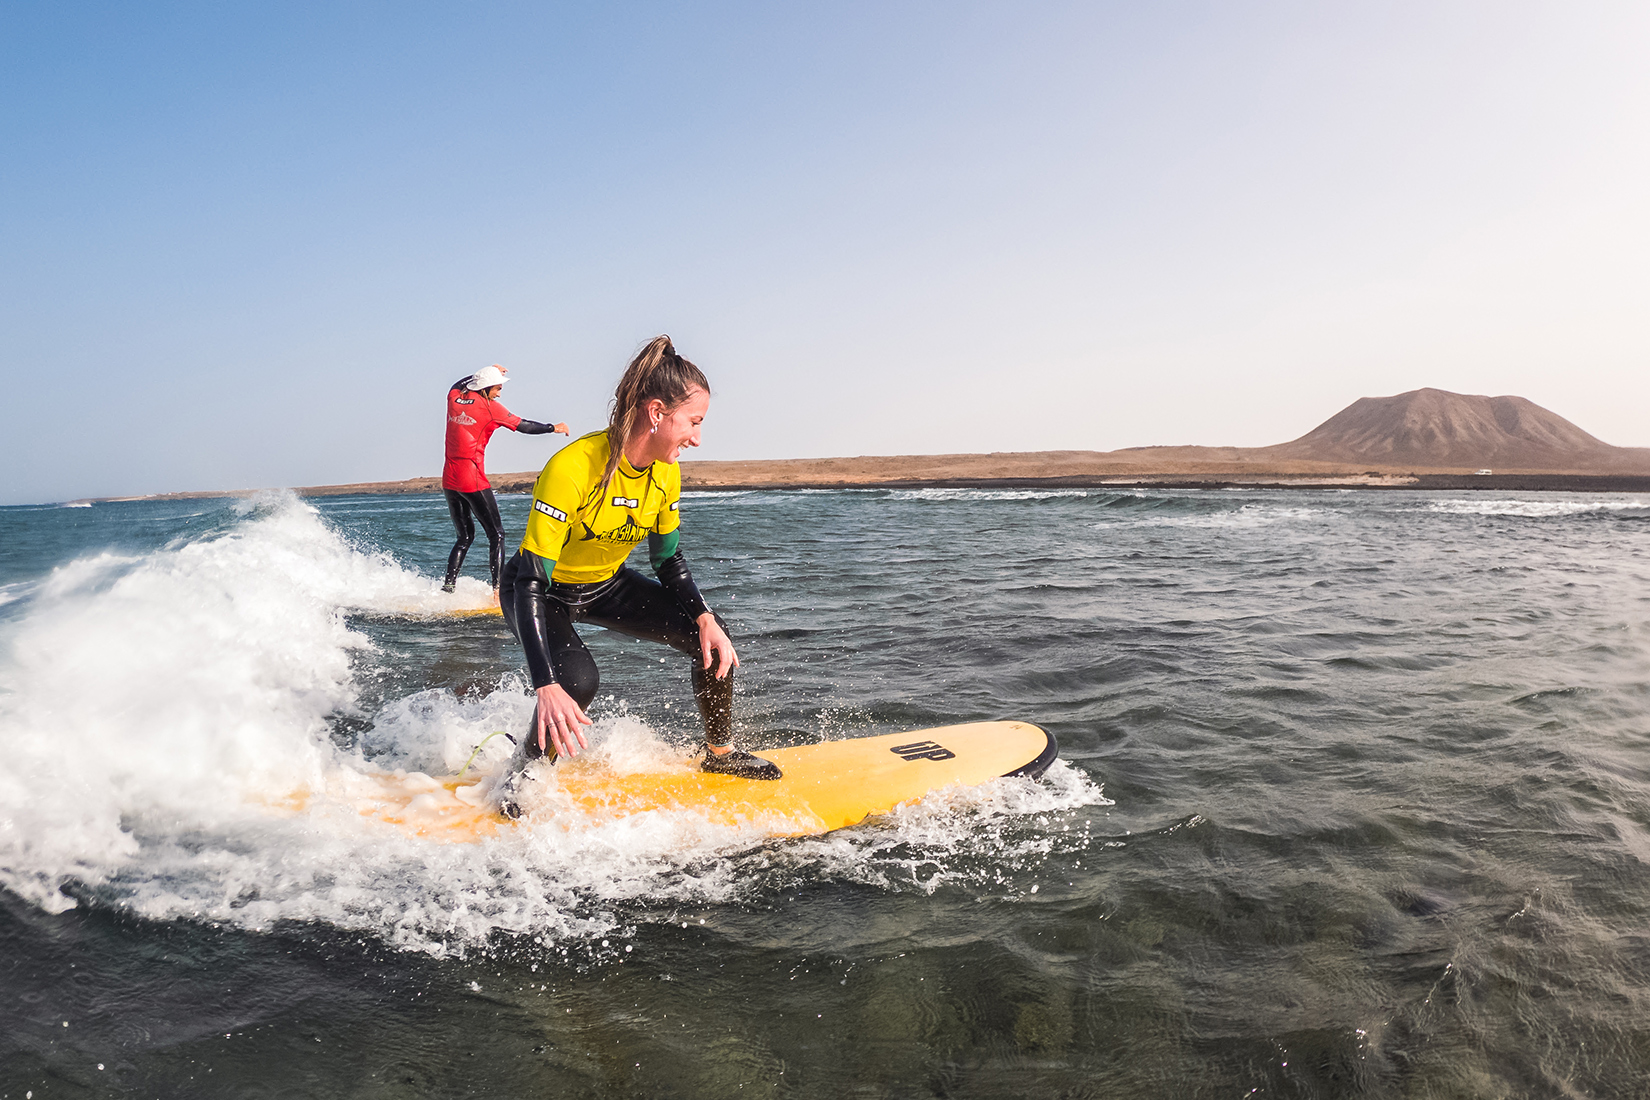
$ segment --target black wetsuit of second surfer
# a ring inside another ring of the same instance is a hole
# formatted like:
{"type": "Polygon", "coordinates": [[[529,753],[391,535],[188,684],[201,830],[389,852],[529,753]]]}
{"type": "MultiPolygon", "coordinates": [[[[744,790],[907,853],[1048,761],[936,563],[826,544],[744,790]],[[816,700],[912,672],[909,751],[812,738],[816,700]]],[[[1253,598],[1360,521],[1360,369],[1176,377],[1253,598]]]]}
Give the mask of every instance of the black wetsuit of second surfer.
{"type": "Polygon", "coordinates": [[[493,588],[497,588],[504,560],[505,546],[501,518],[493,490],[489,488],[467,493],[445,488],[444,493],[457,537],[449,555],[445,577],[444,586],[449,589],[455,584],[475,535],[475,524],[478,519],[488,539],[490,574],[493,588]]]}

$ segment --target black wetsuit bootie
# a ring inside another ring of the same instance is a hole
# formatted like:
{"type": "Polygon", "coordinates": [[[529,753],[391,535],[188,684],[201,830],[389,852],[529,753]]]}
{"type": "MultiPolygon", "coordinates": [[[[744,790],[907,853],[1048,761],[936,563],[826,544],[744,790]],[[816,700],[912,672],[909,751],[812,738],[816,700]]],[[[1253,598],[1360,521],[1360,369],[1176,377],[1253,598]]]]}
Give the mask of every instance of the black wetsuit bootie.
{"type": "Polygon", "coordinates": [[[707,748],[701,766],[702,771],[714,774],[723,774],[741,778],[761,780],[776,780],[782,777],[781,769],[771,762],[739,749],[733,749],[723,754],[718,754],[707,748]]]}
{"type": "Polygon", "coordinates": [[[512,820],[518,820],[524,815],[518,799],[526,784],[532,780],[526,770],[530,764],[539,759],[548,759],[553,765],[559,757],[553,748],[546,754],[538,749],[531,725],[529,733],[519,740],[506,734],[518,747],[506,771],[506,777],[497,785],[498,809],[503,816],[512,820]]]}

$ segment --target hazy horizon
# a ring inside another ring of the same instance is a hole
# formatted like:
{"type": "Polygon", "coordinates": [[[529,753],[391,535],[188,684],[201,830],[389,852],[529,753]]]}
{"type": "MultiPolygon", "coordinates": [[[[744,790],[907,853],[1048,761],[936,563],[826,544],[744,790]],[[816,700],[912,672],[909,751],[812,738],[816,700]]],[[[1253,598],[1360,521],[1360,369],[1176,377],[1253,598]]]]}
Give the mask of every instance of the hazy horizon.
{"type": "MultiPolygon", "coordinates": [[[[439,473],[445,385],[493,361],[512,368],[503,401],[518,414],[596,429],[621,366],[647,337],[669,331],[717,387],[700,459],[734,459],[1174,446],[1264,446],[1297,438],[1355,400],[1424,388],[1527,398],[1614,446],[1650,446],[1650,333],[1641,320],[1649,284],[1650,10],[1631,4],[1296,5],[1183,3],[1144,9],[1118,4],[830,6],[803,11],[752,5],[437,8],[307,4],[255,12],[198,5],[14,4],[0,12],[0,331],[5,375],[30,398],[6,435],[4,504],[175,491],[391,480],[439,473]]],[[[557,443],[499,433],[487,463],[499,471],[535,468],[557,443]]]]}

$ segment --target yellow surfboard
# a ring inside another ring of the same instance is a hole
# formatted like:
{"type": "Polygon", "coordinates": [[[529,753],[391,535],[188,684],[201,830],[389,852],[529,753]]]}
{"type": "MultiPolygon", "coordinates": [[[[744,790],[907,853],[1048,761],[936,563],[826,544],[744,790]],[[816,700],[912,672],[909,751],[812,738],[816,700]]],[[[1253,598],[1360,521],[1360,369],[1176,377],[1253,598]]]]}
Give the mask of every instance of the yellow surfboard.
{"type": "Polygon", "coordinates": [[[468,608],[451,610],[438,613],[447,617],[462,618],[489,616],[502,617],[502,609],[498,604],[476,608],[468,608]]]}
{"type": "MultiPolygon", "coordinates": [[[[973,786],[1002,776],[1040,776],[1058,752],[1054,737],[1036,726],[1014,721],[973,723],[760,751],[785,773],[778,781],[759,781],[702,773],[692,761],[623,773],[587,756],[534,766],[519,792],[525,823],[584,820],[598,823],[645,813],[691,812],[715,824],[756,829],[773,836],[818,834],[855,824],[946,786],[973,786]]],[[[358,777],[344,795],[364,814],[428,839],[470,842],[516,824],[498,813],[491,780],[439,779],[415,773],[358,777]]],[[[283,803],[295,809],[310,800],[301,796],[283,803]]]]}
{"type": "Polygon", "coordinates": [[[381,607],[363,612],[369,616],[404,618],[423,620],[434,620],[454,618],[502,617],[502,610],[496,600],[478,606],[462,607],[430,607],[425,605],[407,604],[397,607],[381,607]]]}

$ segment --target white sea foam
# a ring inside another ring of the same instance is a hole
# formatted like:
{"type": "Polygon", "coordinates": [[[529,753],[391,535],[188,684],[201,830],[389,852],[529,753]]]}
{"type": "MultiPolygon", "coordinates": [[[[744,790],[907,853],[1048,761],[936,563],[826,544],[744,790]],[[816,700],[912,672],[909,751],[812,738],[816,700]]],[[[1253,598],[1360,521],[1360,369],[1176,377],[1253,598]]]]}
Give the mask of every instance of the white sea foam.
{"type": "Polygon", "coordinates": [[[803,494],[863,494],[874,493],[884,491],[873,485],[871,486],[844,486],[828,488],[818,488],[810,487],[783,491],[803,494]]]}
{"type": "Polygon", "coordinates": [[[361,747],[377,766],[442,775],[455,774],[476,753],[471,767],[483,772],[496,768],[513,753],[513,743],[505,736],[492,737],[493,733],[516,735],[525,728],[531,712],[531,703],[518,676],[508,674],[500,679],[504,689],[480,696],[457,697],[450,690],[430,689],[388,702],[373,717],[374,727],[361,738],[361,747]]]}
{"type": "Polygon", "coordinates": [[[999,489],[977,488],[930,488],[889,490],[889,499],[905,501],[1016,501],[1064,498],[1082,498],[1092,495],[1094,491],[1076,488],[1066,489],[999,489]]]}
{"type": "MultiPolygon", "coordinates": [[[[511,674],[490,694],[460,698],[444,690],[423,690],[383,705],[358,746],[340,750],[329,737],[328,716],[359,706],[355,672],[375,659],[369,639],[349,625],[346,611],[394,614],[444,607],[436,580],[349,545],[309,506],[288,495],[247,503],[230,531],[139,556],[100,553],[63,564],[32,588],[0,642],[0,885],[54,912],[89,897],[157,919],[200,919],[258,929],[283,921],[322,921],[424,952],[466,951],[502,932],[556,939],[605,934],[628,923],[622,903],[710,904],[761,886],[751,859],[766,832],[716,824],[683,809],[614,818],[569,811],[551,775],[525,799],[530,820],[475,843],[453,844],[421,839],[359,812],[360,790],[389,781],[429,791],[431,803],[452,797],[426,776],[456,772],[488,734],[524,728],[531,700],[511,674]]],[[[1034,827],[1019,836],[1003,822],[1094,803],[1101,792],[1080,774],[1057,764],[1047,785],[1009,779],[971,792],[941,792],[878,823],[790,847],[786,860],[804,873],[925,887],[1039,858],[1048,839],[1034,827]]],[[[690,767],[685,752],[631,717],[607,717],[590,730],[595,762],[622,772],[690,767]]],[[[503,737],[491,740],[472,764],[479,774],[498,774],[513,750],[503,737]]]]}
{"type": "Polygon", "coordinates": [[[1063,760],[1056,760],[1040,782],[1008,777],[969,788],[949,788],[901,807],[869,825],[793,842],[781,856],[788,865],[814,874],[896,890],[913,888],[930,894],[945,885],[1003,885],[1012,873],[1039,863],[1051,853],[1088,847],[1089,835],[1052,828],[1014,828],[1015,822],[1036,824],[1058,818],[1079,805],[1112,805],[1086,775],[1063,760]]]}
{"type": "Polygon", "coordinates": [[[774,494],[753,490],[731,490],[729,491],[683,491],[682,500],[695,508],[722,506],[736,507],[743,506],[758,506],[774,502],[774,494]]]}
{"type": "Polygon", "coordinates": [[[721,490],[716,491],[698,490],[685,490],[682,494],[683,500],[696,502],[696,506],[711,504],[726,504],[732,506],[762,506],[785,501],[789,497],[800,495],[859,495],[881,491],[874,488],[862,488],[848,487],[822,489],[816,488],[779,488],[769,489],[721,490]]]}
{"type": "Polygon", "coordinates": [[[1650,514],[1650,507],[1644,500],[1604,499],[1585,500],[1563,499],[1494,499],[1470,498],[1429,502],[1427,506],[1428,511],[1449,514],[1538,518],[1596,513],[1650,514]]]}
{"type": "Polygon", "coordinates": [[[1297,524],[1330,522],[1337,517],[1331,509],[1281,505],[1255,502],[1232,508],[1186,514],[1168,514],[1125,512],[1110,516],[1094,526],[1103,528],[1119,523],[1145,527],[1170,527],[1204,529],[1251,529],[1267,527],[1282,523],[1297,524]]]}

